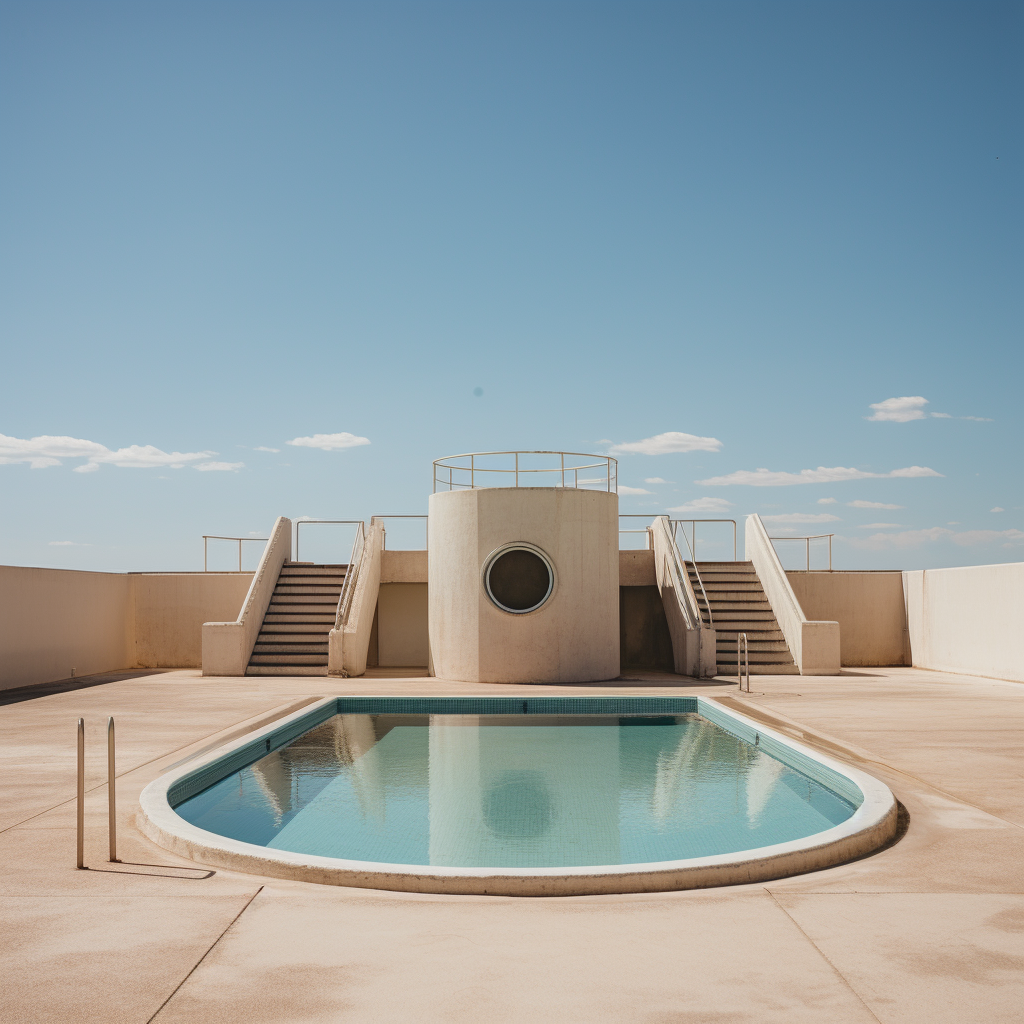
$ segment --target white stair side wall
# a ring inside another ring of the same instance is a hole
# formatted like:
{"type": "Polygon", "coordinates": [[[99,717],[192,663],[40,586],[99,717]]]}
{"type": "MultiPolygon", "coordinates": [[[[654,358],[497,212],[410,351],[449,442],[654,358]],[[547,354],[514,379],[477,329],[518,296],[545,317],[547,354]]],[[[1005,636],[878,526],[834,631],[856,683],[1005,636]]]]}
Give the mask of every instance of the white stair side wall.
{"type": "Polygon", "coordinates": [[[204,676],[244,676],[282,567],[291,557],[292,523],[287,517],[278,517],[275,523],[237,620],[233,622],[204,622],[202,629],[202,671],[204,676]]]}
{"type": "Polygon", "coordinates": [[[754,514],[747,517],[745,528],[745,555],[753,564],[780,628],[784,635],[801,675],[838,675],[840,671],[840,630],[838,621],[808,621],[759,516],[754,514]]]}

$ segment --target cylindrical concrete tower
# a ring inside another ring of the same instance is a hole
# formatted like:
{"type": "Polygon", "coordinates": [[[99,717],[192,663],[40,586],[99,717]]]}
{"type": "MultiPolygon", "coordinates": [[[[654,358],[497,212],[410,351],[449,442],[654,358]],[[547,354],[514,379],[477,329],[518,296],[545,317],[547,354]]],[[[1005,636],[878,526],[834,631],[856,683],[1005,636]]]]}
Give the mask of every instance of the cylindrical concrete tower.
{"type": "Polygon", "coordinates": [[[429,633],[434,675],[451,680],[506,682],[574,682],[615,678],[619,673],[618,499],[615,491],[564,487],[478,487],[432,494],[429,504],[429,633]]]}

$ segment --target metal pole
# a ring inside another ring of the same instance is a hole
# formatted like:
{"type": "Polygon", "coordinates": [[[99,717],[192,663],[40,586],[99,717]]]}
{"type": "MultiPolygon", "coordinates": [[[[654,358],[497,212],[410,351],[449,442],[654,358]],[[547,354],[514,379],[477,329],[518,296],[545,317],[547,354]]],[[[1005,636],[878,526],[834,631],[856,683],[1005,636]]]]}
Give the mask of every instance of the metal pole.
{"type": "Polygon", "coordinates": [[[77,869],[84,869],[84,802],[85,794],[84,719],[79,717],[77,732],[77,869]]]}
{"type": "Polygon", "coordinates": [[[109,862],[118,862],[116,847],[116,794],[115,771],[115,729],[113,717],[109,717],[107,731],[108,783],[108,822],[109,862]]]}
{"type": "Polygon", "coordinates": [[[737,559],[737,526],[735,521],[733,521],[734,543],[734,556],[733,561],[735,562],[737,559]]]}
{"type": "Polygon", "coordinates": [[[805,537],[806,556],[806,571],[810,571],[809,564],[810,566],[809,551],[809,543],[810,537],[806,538],[805,537]]]}
{"type": "Polygon", "coordinates": [[[207,558],[208,542],[208,538],[204,536],[204,573],[208,571],[207,566],[207,558]]]}
{"type": "Polygon", "coordinates": [[[475,489],[475,456],[471,454],[471,489],[475,489]]]}
{"type": "Polygon", "coordinates": [[[514,456],[515,462],[515,485],[518,489],[518,476],[519,472],[518,461],[518,452],[516,452],[514,456]]]}
{"type": "Polygon", "coordinates": [[[238,571],[241,572],[242,570],[242,538],[238,538],[238,571]]]}
{"type": "Polygon", "coordinates": [[[560,453],[561,471],[561,485],[564,490],[565,484],[565,480],[564,453],[560,453]]]}
{"type": "Polygon", "coordinates": [[[829,571],[832,572],[832,539],[833,535],[831,533],[828,538],[829,544],[829,571]]]}

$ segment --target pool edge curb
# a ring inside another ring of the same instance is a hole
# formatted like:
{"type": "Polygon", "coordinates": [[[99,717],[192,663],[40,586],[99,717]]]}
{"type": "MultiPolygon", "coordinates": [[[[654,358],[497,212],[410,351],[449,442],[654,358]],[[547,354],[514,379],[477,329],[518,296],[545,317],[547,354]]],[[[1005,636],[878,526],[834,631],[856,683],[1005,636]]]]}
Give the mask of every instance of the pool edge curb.
{"type": "Polygon", "coordinates": [[[845,823],[803,839],[757,848],[757,857],[751,850],[700,858],[627,865],[514,869],[445,868],[352,861],[267,849],[204,831],[180,818],[167,799],[173,785],[237,752],[345,699],[327,696],[320,701],[208,752],[202,759],[156,778],[141,793],[137,822],[142,833],[162,847],[193,862],[251,874],[323,884],[419,893],[518,896],[568,896],[640,893],[717,887],[762,882],[820,870],[858,859],[888,844],[897,832],[897,802],[890,789],[881,781],[704,696],[697,698],[699,712],[720,724],[725,717],[734,732],[750,734],[792,751],[851,782],[863,794],[863,802],[845,823]]]}

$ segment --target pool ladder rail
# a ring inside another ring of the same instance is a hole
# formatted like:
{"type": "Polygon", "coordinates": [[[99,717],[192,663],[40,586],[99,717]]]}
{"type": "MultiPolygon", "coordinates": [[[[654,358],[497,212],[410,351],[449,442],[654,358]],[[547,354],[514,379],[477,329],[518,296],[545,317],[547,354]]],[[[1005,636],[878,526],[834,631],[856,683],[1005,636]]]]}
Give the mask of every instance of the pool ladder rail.
{"type": "Polygon", "coordinates": [[[738,687],[740,692],[750,692],[750,679],[749,656],[748,640],[746,632],[738,632],[737,637],[737,671],[738,687]]]}
{"type": "MultiPolygon", "coordinates": [[[[119,863],[116,847],[116,793],[115,770],[115,727],[113,717],[109,717],[107,725],[107,762],[109,863],[119,863]]],[[[79,718],[77,730],[77,826],[76,830],[77,848],[77,869],[86,869],[84,858],[84,814],[85,792],[85,737],[84,718],[79,718]]]]}

